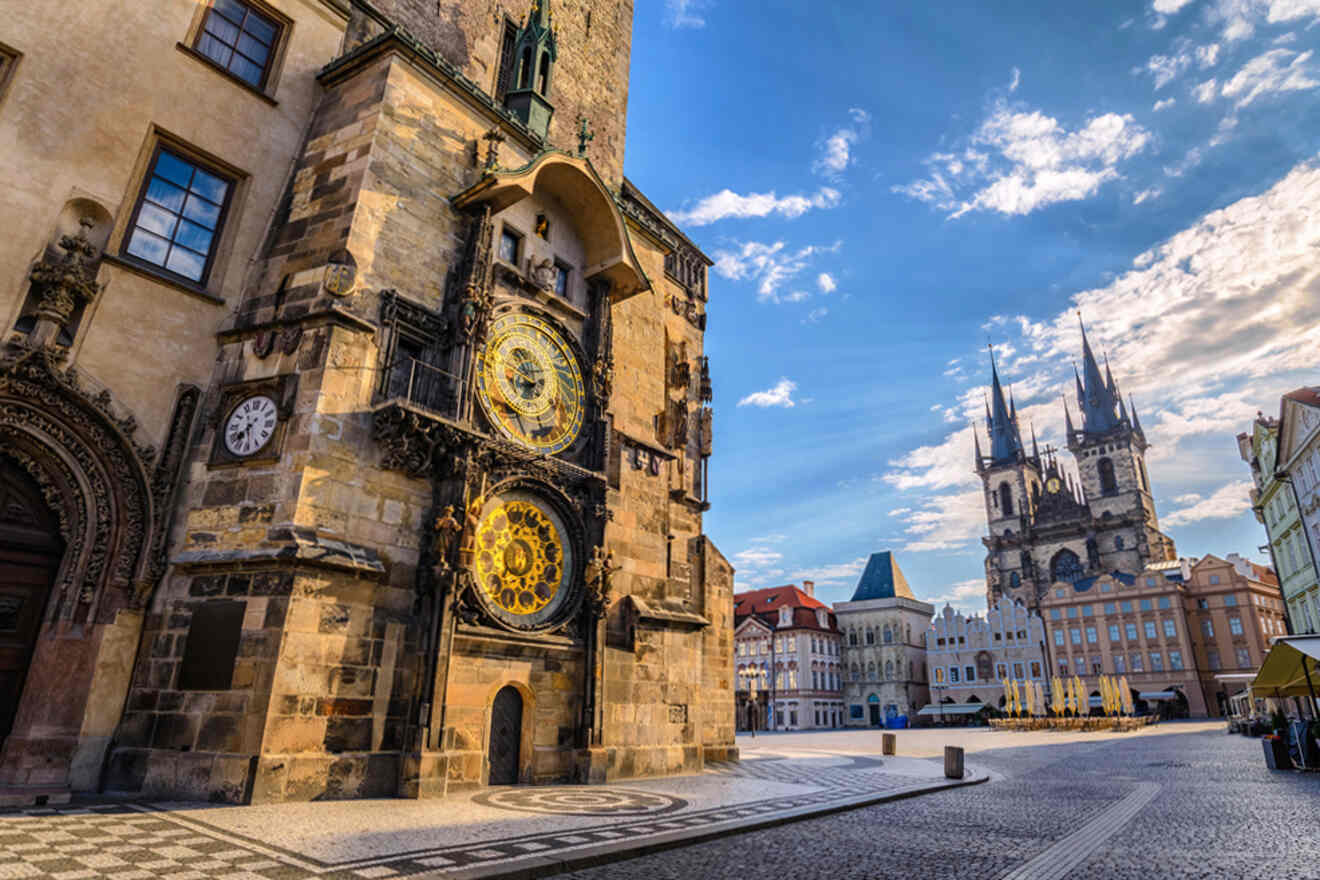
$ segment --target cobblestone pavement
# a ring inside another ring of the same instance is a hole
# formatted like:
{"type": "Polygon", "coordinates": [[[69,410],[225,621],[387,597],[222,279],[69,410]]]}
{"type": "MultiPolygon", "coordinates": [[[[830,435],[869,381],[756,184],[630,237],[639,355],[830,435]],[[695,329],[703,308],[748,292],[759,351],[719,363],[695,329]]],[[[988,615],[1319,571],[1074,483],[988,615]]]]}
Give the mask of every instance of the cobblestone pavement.
{"type": "MultiPolygon", "coordinates": [[[[1320,879],[1320,775],[1266,770],[1260,740],[1225,735],[1220,727],[1165,725],[1162,735],[1075,741],[969,752],[968,760],[1000,774],[987,784],[854,810],[562,875],[565,880],[687,880],[770,876],[838,880],[893,878],[1068,878],[1072,880],[1187,878],[1206,880],[1277,877],[1299,880],[1320,879]]],[[[828,736],[817,736],[811,745],[828,743],[828,736]]]]}
{"type": "Polygon", "coordinates": [[[202,880],[215,877],[242,880],[361,880],[540,867],[549,861],[575,857],[588,864],[597,854],[698,835],[713,836],[739,826],[777,821],[782,817],[943,788],[950,784],[933,763],[919,758],[798,752],[782,743],[763,747],[748,761],[714,766],[702,774],[600,786],[499,787],[438,801],[386,800],[280,804],[240,807],[188,804],[84,803],[0,813],[0,878],[45,878],[49,880],[202,880]]]}

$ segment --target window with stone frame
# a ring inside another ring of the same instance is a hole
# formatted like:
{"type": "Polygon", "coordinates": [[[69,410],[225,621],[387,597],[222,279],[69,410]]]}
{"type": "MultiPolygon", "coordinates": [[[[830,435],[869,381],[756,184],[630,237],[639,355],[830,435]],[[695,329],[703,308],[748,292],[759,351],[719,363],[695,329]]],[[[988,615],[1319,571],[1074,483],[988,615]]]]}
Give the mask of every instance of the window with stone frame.
{"type": "Polygon", "coordinates": [[[280,21],[268,11],[246,0],[212,0],[192,48],[226,73],[257,89],[263,89],[267,84],[273,65],[283,27],[280,21]]]}
{"type": "Polygon", "coordinates": [[[506,17],[504,23],[499,64],[495,87],[495,99],[502,104],[513,82],[515,63],[515,50],[518,28],[516,23],[506,17]]]}
{"type": "Polygon", "coordinates": [[[138,194],[125,237],[121,256],[126,260],[197,286],[205,286],[211,271],[236,181],[232,176],[177,147],[161,143],[157,145],[138,194]]]}
{"type": "Polygon", "coordinates": [[[179,690],[216,691],[231,689],[234,664],[237,658],[246,606],[244,601],[214,599],[197,604],[192,613],[179,670],[177,686],[179,690]]]}

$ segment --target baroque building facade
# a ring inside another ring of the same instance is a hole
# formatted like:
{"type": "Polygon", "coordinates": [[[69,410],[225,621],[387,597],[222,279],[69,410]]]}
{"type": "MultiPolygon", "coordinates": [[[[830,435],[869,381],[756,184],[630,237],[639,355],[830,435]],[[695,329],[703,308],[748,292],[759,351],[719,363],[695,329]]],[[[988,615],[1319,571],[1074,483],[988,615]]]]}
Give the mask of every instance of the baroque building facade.
{"type": "Polygon", "coordinates": [[[2,210],[10,234],[0,245],[0,299],[7,325],[0,371],[0,455],[4,746],[0,756],[0,797],[17,802],[97,789],[233,802],[447,793],[483,784],[602,780],[691,770],[733,756],[732,569],[703,532],[711,441],[711,380],[703,349],[709,260],[622,175],[632,16],[630,0],[553,9],[546,0],[515,10],[483,3],[334,0],[201,0],[131,5],[111,18],[77,7],[16,9],[0,36],[0,169],[17,193],[2,210]],[[110,103],[65,89],[90,77],[105,84],[110,103]]]}
{"type": "Polygon", "coordinates": [[[871,555],[851,599],[834,605],[843,639],[844,699],[848,709],[845,724],[850,727],[877,727],[899,717],[913,718],[917,710],[929,701],[928,676],[925,637],[935,607],[916,598],[891,552],[883,551],[871,555]]]}
{"type": "Polygon", "coordinates": [[[734,594],[735,666],[739,707],[738,728],[782,730],[830,729],[843,726],[841,659],[842,639],[835,614],[814,596],[814,582],[804,581],[800,589],[794,584],[734,594]]]}
{"type": "Polygon", "coordinates": [[[1041,599],[1054,582],[1070,583],[1101,572],[1142,570],[1148,563],[1176,559],[1174,541],[1160,530],[1145,462],[1147,443],[1133,403],[1124,401],[1107,363],[1102,373],[1082,327],[1083,368],[1075,378],[1076,401],[1081,421],[1077,427],[1065,400],[1066,444],[1074,459],[1078,479],[1062,466],[1052,448],[1042,453],[1033,433],[1028,451],[1011,394],[1006,397],[992,358],[992,395],[985,408],[990,454],[983,454],[979,432],[975,434],[975,471],[981,479],[989,534],[984,537],[988,608],[1007,600],[1020,600],[1028,609],[1039,610],[1041,599]]]}
{"type": "Polygon", "coordinates": [[[1283,573],[1282,583],[1293,633],[1311,633],[1320,631],[1320,566],[1315,561],[1320,558],[1320,388],[1303,387],[1283,395],[1275,432],[1278,439],[1253,444],[1259,449],[1259,459],[1252,462],[1253,476],[1268,493],[1261,491],[1259,516],[1264,519],[1272,547],[1277,570],[1283,573]],[[1267,463],[1271,469],[1268,474],[1263,470],[1267,463]]]}

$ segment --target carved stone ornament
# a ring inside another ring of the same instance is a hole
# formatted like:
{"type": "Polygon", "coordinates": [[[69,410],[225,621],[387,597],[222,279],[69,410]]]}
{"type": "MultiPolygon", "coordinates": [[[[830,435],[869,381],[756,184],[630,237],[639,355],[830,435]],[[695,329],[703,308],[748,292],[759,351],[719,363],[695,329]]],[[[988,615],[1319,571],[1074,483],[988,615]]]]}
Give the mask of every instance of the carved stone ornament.
{"type": "Polygon", "coordinates": [[[614,563],[613,551],[606,551],[603,546],[597,546],[587,562],[584,579],[586,588],[585,609],[593,618],[599,618],[609,606],[612,593],[612,576],[621,567],[614,563]]]}
{"type": "Polygon", "coordinates": [[[537,287],[547,291],[552,290],[555,282],[555,268],[552,260],[546,258],[532,264],[532,278],[537,287]]]}
{"type": "MultiPolygon", "coordinates": [[[[168,499],[172,496],[187,440],[178,439],[183,429],[171,429],[171,445],[157,465],[155,450],[134,440],[135,419],[117,414],[108,391],[88,391],[75,369],[59,370],[51,353],[44,349],[23,347],[0,360],[0,448],[33,477],[56,516],[66,548],[47,619],[73,619],[83,606],[88,616],[103,622],[124,606],[141,606],[149,597],[164,566],[152,563],[152,551],[167,540],[161,531],[168,520],[168,499]]],[[[195,413],[196,400],[176,412],[176,422],[195,413]]]]}
{"type": "Polygon", "coordinates": [[[54,322],[63,329],[69,323],[76,308],[93,301],[101,289],[95,280],[98,249],[87,239],[87,231],[95,224],[89,219],[85,218],[80,221],[80,232],[75,236],[66,235],[61,237],[58,246],[66,252],[62,259],[52,259],[48,255],[32,267],[29,277],[37,297],[36,317],[54,322]]]}
{"type": "Polygon", "coordinates": [[[593,395],[602,408],[607,406],[612,392],[613,370],[613,357],[602,356],[597,358],[593,365],[591,377],[593,395]]]}

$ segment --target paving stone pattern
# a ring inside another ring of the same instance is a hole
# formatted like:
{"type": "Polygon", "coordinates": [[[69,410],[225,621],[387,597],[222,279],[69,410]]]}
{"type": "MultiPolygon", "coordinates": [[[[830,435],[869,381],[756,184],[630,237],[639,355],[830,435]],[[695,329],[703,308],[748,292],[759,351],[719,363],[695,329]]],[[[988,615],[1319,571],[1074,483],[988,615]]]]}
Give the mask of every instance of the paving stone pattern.
{"type": "Polygon", "coordinates": [[[567,880],[688,880],[763,876],[871,880],[882,878],[1002,878],[1031,861],[1149,782],[1161,786],[1155,797],[1066,875],[1070,880],[1149,880],[1156,877],[1231,880],[1250,877],[1320,878],[1320,775],[1266,770],[1260,741],[1216,732],[1147,737],[983,751],[968,760],[1004,776],[989,783],[851,811],[562,875],[567,880]]]}

